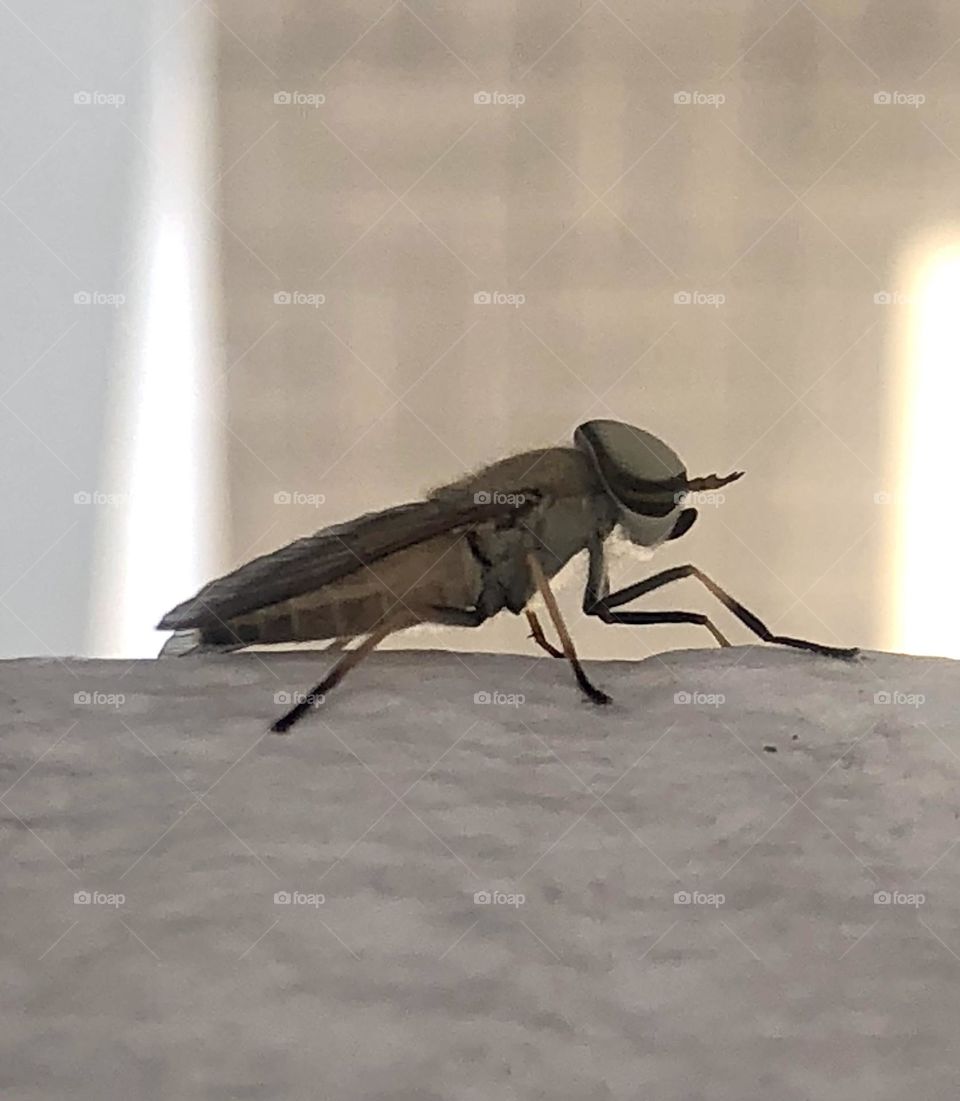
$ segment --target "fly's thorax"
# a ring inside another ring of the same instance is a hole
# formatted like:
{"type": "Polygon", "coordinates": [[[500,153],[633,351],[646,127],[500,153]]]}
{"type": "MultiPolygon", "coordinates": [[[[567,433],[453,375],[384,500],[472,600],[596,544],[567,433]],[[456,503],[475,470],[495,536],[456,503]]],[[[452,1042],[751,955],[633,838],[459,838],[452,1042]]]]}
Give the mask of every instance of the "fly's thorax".
{"type": "Polygon", "coordinates": [[[484,524],[473,532],[470,543],[481,569],[482,581],[477,603],[489,616],[504,608],[519,614],[534,594],[536,587],[529,563],[529,555],[535,554],[546,576],[551,579],[562,570],[573,557],[610,534],[616,522],[615,510],[604,493],[599,491],[552,497],[546,495],[514,525],[484,524]]]}
{"type": "Polygon", "coordinates": [[[583,495],[547,499],[533,511],[527,523],[527,550],[536,552],[548,576],[552,576],[566,565],[569,560],[599,540],[604,540],[611,534],[618,519],[617,507],[604,492],[600,491],[583,495]]]}
{"type": "Polygon", "coordinates": [[[590,495],[600,488],[597,477],[588,458],[575,448],[565,447],[553,447],[528,451],[501,459],[455,481],[430,491],[429,498],[437,499],[470,491],[488,502],[501,498],[517,499],[526,492],[534,493],[546,500],[590,495]]]}

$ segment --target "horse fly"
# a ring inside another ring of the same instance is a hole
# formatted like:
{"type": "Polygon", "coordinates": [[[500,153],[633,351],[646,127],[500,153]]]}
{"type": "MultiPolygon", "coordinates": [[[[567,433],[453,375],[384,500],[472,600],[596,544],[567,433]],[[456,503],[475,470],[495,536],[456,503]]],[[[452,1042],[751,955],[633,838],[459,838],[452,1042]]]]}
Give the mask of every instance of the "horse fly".
{"type": "Polygon", "coordinates": [[[525,614],[534,640],[551,655],[568,659],[581,690],[595,703],[609,703],[609,697],[589,681],[550,588],[550,581],[578,552],[588,551],[588,574],[582,611],[611,624],[689,623],[705,627],[722,647],[730,644],[708,616],[700,612],[619,610],[624,604],[683,577],[695,578],[760,639],[847,660],[859,652],[776,634],[693,564],[672,567],[618,591],[610,592],[603,547],[616,528],[632,543],[649,549],[687,533],[698,516],[696,509],[683,505],[688,493],[717,490],[740,478],[743,472],[690,479],[677,454],[656,436],[616,420],[591,420],[576,428],[572,447],[552,447],[513,455],[430,493],[426,499],[370,513],[320,531],[252,561],[211,583],[165,615],[157,627],[176,632],[164,645],[160,656],[233,651],[250,645],[327,640],[337,649],[364,635],[356,649],[346,649],[326,677],[270,728],[283,734],[390,633],[422,623],[475,627],[502,610],[525,614]],[[529,603],[539,593],[560,640],[560,648],[551,645],[529,603]]]}

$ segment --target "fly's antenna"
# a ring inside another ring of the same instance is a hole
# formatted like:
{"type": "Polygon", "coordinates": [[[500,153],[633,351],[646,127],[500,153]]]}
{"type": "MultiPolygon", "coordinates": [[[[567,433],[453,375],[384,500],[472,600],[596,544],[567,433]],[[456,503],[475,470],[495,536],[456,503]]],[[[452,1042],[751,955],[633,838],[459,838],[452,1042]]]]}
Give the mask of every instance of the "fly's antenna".
{"type": "Polygon", "coordinates": [[[704,477],[689,479],[685,473],[658,480],[638,478],[628,473],[621,473],[617,486],[617,495],[628,507],[653,516],[666,516],[687,493],[719,489],[742,477],[744,472],[736,471],[724,477],[713,474],[704,477]]]}
{"type": "Polygon", "coordinates": [[[685,479],[685,484],[681,492],[694,492],[719,489],[741,478],[745,472],[741,471],[735,471],[729,475],[721,477],[716,474],[712,474],[701,478],[685,479]]]}

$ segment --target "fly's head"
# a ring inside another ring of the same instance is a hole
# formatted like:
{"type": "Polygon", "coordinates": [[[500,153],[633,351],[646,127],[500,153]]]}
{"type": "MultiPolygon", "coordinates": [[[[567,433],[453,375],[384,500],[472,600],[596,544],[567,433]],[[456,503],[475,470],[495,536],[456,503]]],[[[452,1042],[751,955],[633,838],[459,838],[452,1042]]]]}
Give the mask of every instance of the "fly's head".
{"type": "Polygon", "coordinates": [[[661,440],[644,430],[614,420],[592,420],[579,425],[574,434],[574,444],[590,458],[604,490],[616,505],[619,525],[627,539],[640,546],[653,548],[668,540],[676,539],[690,530],[697,516],[697,509],[683,505],[687,495],[692,492],[717,489],[740,478],[743,472],[736,472],[724,477],[714,475],[692,479],[688,478],[685,466],[673,450],[661,440]]]}

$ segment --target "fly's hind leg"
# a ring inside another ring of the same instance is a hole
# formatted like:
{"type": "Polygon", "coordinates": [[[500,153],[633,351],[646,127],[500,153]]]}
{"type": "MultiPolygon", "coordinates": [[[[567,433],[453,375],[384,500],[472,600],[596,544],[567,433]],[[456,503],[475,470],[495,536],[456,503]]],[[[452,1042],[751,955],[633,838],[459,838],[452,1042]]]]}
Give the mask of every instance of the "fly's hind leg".
{"type": "Polygon", "coordinates": [[[381,641],[397,628],[397,624],[391,620],[383,623],[364,638],[360,645],[354,649],[344,651],[343,655],[327,676],[312,689],[305,697],[286,713],[273,723],[270,731],[280,734],[286,733],[310,708],[322,702],[324,695],[339,683],[347,673],[369,655],[381,641]]]}
{"type": "MultiPolygon", "coordinates": [[[[349,638],[337,638],[323,651],[342,650],[343,655],[327,676],[299,702],[271,726],[271,732],[284,734],[312,707],[320,703],[324,695],[339,683],[347,673],[364,659],[386,637],[401,625],[393,618],[384,622],[364,638],[360,645],[351,650],[343,649],[349,638]]],[[[481,608],[467,609],[435,606],[423,616],[423,620],[453,626],[479,626],[488,617],[481,608]]]]}

